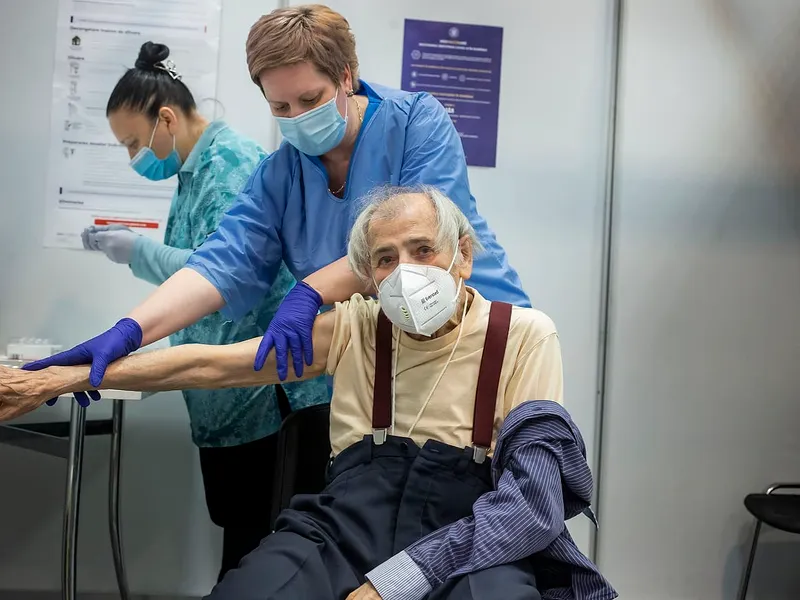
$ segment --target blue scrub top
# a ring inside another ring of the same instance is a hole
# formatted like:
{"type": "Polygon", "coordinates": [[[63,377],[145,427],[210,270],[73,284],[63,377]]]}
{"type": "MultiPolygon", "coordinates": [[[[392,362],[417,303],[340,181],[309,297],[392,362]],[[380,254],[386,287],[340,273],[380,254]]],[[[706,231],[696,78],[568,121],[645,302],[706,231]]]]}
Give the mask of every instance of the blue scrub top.
{"type": "MultiPolygon", "coordinates": [[[[134,275],[159,286],[183,266],[194,249],[201,246],[207,235],[216,229],[225,212],[236,200],[239,191],[266,154],[256,143],[240,135],[220,120],[209,124],[190,153],[178,174],[178,184],[172,201],[163,244],[141,238],[135,245],[131,265],[134,275]]],[[[193,442],[200,447],[224,447],[241,445],[273,435],[280,427],[281,417],[275,385],[231,389],[187,390],[182,392],[189,413],[193,442]]],[[[259,299],[252,309],[234,322],[227,320],[218,312],[209,315],[170,336],[171,345],[192,344],[230,344],[263,336],[285,295],[296,283],[285,266],[281,264],[268,294],[259,299]]],[[[292,410],[331,401],[324,376],[309,380],[282,384],[292,410]]]]}
{"type": "Polygon", "coordinates": [[[305,155],[284,141],[278,150],[261,162],[215,231],[194,253],[186,264],[213,284],[225,300],[224,314],[233,320],[243,316],[269,292],[283,260],[296,279],[300,280],[346,255],[347,239],[360,207],[357,200],[376,186],[389,184],[406,186],[425,184],[437,187],[460,207],[475,229],[485,252],[475,255],[472,276],[468,283],[488,299],[530,307],[530,300],[523,290],[518,274],[509,264],[504,250],[483,217],[478,213],[475,200],[470,191],[466,161],[461,141],[451,119],[439,101],[426,92],[406,92],[360,81],[360,93],[369,97],[370,104],[354,148],[344,197],[340,199],[329,192],[327,173],[318,158],[305,155]]]}

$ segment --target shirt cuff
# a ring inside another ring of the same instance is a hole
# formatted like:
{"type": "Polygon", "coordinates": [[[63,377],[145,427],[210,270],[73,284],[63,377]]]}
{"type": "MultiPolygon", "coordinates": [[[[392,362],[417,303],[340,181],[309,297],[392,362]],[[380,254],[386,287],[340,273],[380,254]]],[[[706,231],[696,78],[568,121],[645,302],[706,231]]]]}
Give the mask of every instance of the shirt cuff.
{"type": "Polygon", "coordinates": [[[433,590],[431,585],[420,568],[406,552],[402,551],[378,566],[365,576],[375,588],[382,600],[422,600],[433,590]]]}

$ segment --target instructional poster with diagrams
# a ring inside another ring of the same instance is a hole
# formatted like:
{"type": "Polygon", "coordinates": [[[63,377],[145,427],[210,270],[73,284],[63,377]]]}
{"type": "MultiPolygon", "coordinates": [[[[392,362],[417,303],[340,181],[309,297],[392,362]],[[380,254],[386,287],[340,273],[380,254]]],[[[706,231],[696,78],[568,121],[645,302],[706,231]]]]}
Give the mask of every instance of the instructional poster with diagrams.
{"type": "Polygon", "coordinates": [[[170,49],[170,58],[197,101],[214,98],[216,93],[221,0],[60,0],[54,67],[46,215],[44,246],[82,249],[80,234],[89,225],[121,224],[162,242],[171,199],[177,183],[177,176],[161,182],[149,181],[133,172],[126,148],[119,144],[110,129],[105,112],[107,101],[117,81],[134,63],[142,44],[148,41],[166,44],[170,49]]]}
{"type": "Polygon", "coordinates": [[[426,91],[438,99],[448,112],[461,138],[468,166],[496,167],[503,28],[492,26],[405,19],[401,89],[414,92],[426,91]]]}

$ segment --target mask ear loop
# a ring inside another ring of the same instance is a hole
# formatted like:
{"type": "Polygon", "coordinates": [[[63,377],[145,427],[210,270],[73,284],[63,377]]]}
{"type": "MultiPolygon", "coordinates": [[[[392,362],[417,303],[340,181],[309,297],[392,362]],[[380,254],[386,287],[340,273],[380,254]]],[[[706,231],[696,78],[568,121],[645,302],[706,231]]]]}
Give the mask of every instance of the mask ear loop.
{"type": "MultiPolygon", "coordinates": [[[[397,336],[395,336],[393,332],[394,356],[392,371],[392,392],[391,415],[390,435],[394,435],[395,428],[396,406],[396,384],[397,368],[399,353],[399,337],[400,333],[398,328],[397,336]]],[[[393,325],[393,331],[395,328],[393,325]]]]}
{"type": "MultiPolygon", "coordinates": [[[[464,329],[464,323],[467,310],[467,305],[466,288],[465,293],[464,306],[462,312],[462,318],[459,327],[459,332],[450,354],[444,366],[437,379],[420,409],[414,421],[405,437],[410,437],[413,431],[419,422],[446,370],[452,360],[462,336],[464,329]]],[[[392,406],[394,411],[394,393],[392,406]]],[[[396,377],[396,366],[393,379],[396,377]]],[[[391,424],[394,428],[394,417],[391,424]]],[[[398,349],[399,351],[399,342],[398,349]]]]}
{"type": "MultiPolygon", "coordinates": [[[[450,265],[448,269],[449,274],[455,264],[455,260],[458,255],[460,251],[459,239],[456,243],[456,247],[453,258],[450,265]]],[[[459,280],[457,285],[456,298],[460,294],[461,288],[463,281],[463,277],[459,276],[459,280]]],[[[462,323],[466,313],[466,308],[462,317],[462,323]]],[[[466,287],[465,289],[465,308],[466,306],[466,287]]]]}
{"type": "Polygon", "coordinates": [[[148,147],[152,150],[152,145],[154,140],[154,136],[161,118],[159,118],[157,116],[155,125],[152,131],[151,136],[148,147]]]}
{"type": "MultiPolygon", "coordinates": [[[[456,243],[455,247],[455,251],[450,265],[448,269],[449,274],[455,264],[456,258],[460,252],[459,238],[456,243]]],[[[463,281],[463,277],[459,276],[459,280],[457,285],[456,298],[459,295],[463,281]]],[[[462,322],[464,317],[466,313],[462,316],[462,322]]],[[[465,296],[465,307],[466,305],[466,295],[465,296]]],[[[464,293],[466,294],[466,288],[464,293]]]]}
{"type": "Polygon", "coordinates": [[[449,267],[448,266],[447,272],[450,273],[456,261],[456,257],[457,257],[460,251],[460,238],[457,238],[455,246],[454,254],[449,267]]]}
{"type": "MultiPolygon", "coordinates": [[[[156,130],[161,119],[157,117],[155,125],[153,129],[148,147],[152,150],[152,146],[156,130]]],[[[177,143],[176,136],[172,134],[173,140],[173,151],[175,151],[177,147],[177,143]]]]}

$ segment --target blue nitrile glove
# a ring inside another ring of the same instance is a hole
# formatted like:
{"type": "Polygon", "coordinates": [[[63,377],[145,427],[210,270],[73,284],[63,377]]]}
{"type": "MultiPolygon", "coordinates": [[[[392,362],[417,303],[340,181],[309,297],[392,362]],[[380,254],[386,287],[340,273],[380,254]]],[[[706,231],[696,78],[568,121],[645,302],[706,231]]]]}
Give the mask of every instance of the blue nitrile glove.
{"type": "Polygon", "coordinates": [[[133,253],[134,245],[140,234],[133,232],[130,228],[119,226],[109,226],[109,229],[91,231],[90,227],[82,233],[82,241],[86,249],[102,251],[111,261],[121,264],[130,264],[133,253]]]}
{"type": "Polygon", "coordinates": [[[287,346],[291,351],[296,376],[301,377],[304,369],[303,360],[310,366],[313,361],[313,348],[312,331],[316,317],[323,302],[320,294],[305,282],[299,281],[288,293],[279,307],[259,345],[254,365],[255,371],[260,371],[263,367],[270,351],[274,348],[276,353],[277,371],[280,381],[285,380],[288,374],[288,365],[287,346]]]}
{"type": "MultiPolygon", "coordinates": [[[[143,338],[143,333],[139,324],[131,318],[124,318],[113,327],[105,332],[68,350],[43,359],[32,362],[22,366],[24,370],[35,371],[54,366],[73,366],[91,364],[89,382],[92,387],[99,387],[105,374],[106,369],[110,363],[139,349],[143,338]]],[[[75,393],[75,398],[81,406],[88,406],[89,401],[85,393],[75,393]]],[[[88,394],[94,400],[100,400],[100,393],[93,391],[88,394]]],[[[57,398],[53,398],[46,403],[51,406],[56,402],[57,398]]]]}

